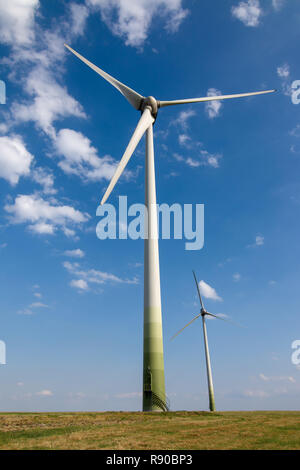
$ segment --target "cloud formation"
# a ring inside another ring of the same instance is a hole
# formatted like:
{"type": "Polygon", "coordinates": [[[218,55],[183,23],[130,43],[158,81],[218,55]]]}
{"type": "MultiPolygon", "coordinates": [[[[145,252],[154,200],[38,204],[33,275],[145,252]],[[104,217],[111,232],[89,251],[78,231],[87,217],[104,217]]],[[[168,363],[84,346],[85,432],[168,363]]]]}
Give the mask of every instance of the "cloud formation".
{"type": "Polygon", "coordinates": [[[264,236],[260,235],[257,235],[255,238],[255,243],[247,245],[247,248],[251,248],[253,247],[260,246],[264,245],[264,236]]]}
{"type": "Polygon", "coordinates": [[[137,284],[138,280],[136,277],[132,279],[123,279],[111,273],[106,272],[93,269],[82,269],[78,262],[73,262],[65,261],[63,264],[64,268],[73,276],[79,279],[75,279],[70,282],[71,287],[74,287],[80,290],[88,290],[90,284],[102,285],[109,282],[131,284],[137,284]]]}
{"type": "Polygon", "coordinates": [[[277,67],[277,72],[278,76],[282,78],[286,78],[289,77],[290,73],[290,69],[288,64],[286,63],[281,66],[277,67]]]}
{"type": "Polygon", "coordinates": [[[199,285],[201,293],[205,298],[214,300],[218,301],[222,301],[222,298],[219,296],[214,288],[208,284],[203,280],[202,279],[199,283],[199,285]]]}
{"type": "Polygon", "coordinates": [[[185,130],[187,130],[188,126],[188,120],[192,117],[196,115],[196,112],[193,110],[189,109],[187,110],[181,111],[176,119],[171,122],[171,125],[176,125],[180,126],[185,130]]]}
{"type": "Polygon", "coordinates": [[[281,81],[281,85],[283,94],[290,97],[292,94],[292,84],[290,80],[290,67],[288,63],[284,63],[283,65],[277,67],[277,74],[281,81]]]}
{"type": "Polygon", "coordinates": [[[212,154],[208,152],[205,150],[200,150],[197,155],[197,157],[185,157],[177,153],[174,153],[173,156],[177,161],[182,162],[183,162],[190,167],[194,168],[204,166],[209,166],[214,168],[218,168],[219,166],[219,162],[223,155],[219,154],[212,154]]]}
{"type": "Polygon", "coordinates": [[[286,381],[289,382],[294,383],[297,381],[291,376],[267,376],[262,373],[259,374],[260,379],[266,382],[286,381]]]}
{"type": "Polygon", "coordinates": [[[27,223],[30,230],[39,234],[54,234],[56,230],[61,229],[67,236],[76,234],[71,227],[79,226],[89,219],[89,215],[73,208],[72,206],[58,204],[58,201],[54,200],[49,201],[36,194],[30,195],[18,195],[15,200],[14,203],[6,204],[5,207],[6,212],[10,215],[10,222],[13,224],[18,224],[27,223]]]}
{"type": "Polygon", "coordinates": [[[42,390],[38,392],[36,392],[36,395],[41,396],[47,397],[52,396],[53,396],[53,392],[50,390],[45,389],[43,390],[42,390]]]}
{"type": "Polygon", "coordinates": [[[242,1],[236,6],[232,6],[231,11],[233,16],[243,22],[245,26],[250,27],[257,27],[260,22],[260,18],[262,14],[262,11],[259,0],[249,0],[247,1],[242,1]]]}
{"type": "Polygon", "coordinates": [[[34,39],[34,17],[39,7],[39,0],[0,0],[0,41],[12,45],[29,45],[34,39]]]}
{"type": "Polygon", "coordinates": [[[76,249],[72,250],[66,250],[64,253],[65,256],[76,258],[83,258],[85,256],[85,252],[83,250],[79,249],[76,249]]]}
{"type": "Polygon", "coordinates": [[[286,0],[272,0],[272,4],[273,8],[277,11],[281,10],[284,5],[285,1],[286,0]]]}
{"type": "Polygon", "coordinates": [[[30,102],[26,101],[22,103],[13,103],[12,112],[14,119],[18,122],[26,122],[30,121],[34,122],[37,128],[43,130],[45,133],[53,138],[55,137],[55,131],[53,125],[54,121],[71,116],[85,118],[86,116],[80,103],[70,96],[66,88],[58,83],[50,71],[43,67],[37,66],[31,71],[26,79],[25,86],[25,90],[32,99],[30,102]]]}
{"type": "Polygon", "coordinates": [[[71,174],[76,175],[85,180],[90,181],[100,181],[104,179],[109,180],[111,179],[115,171],[117,163],[108,155],[99,158],[96,147],[93,147],[90,140],[80,132],[69,129],[61,129],[58,133],[54,143],[56,154],[62,157],[59,163],[60,168],[67,174],[71,174]]]}
{"type": "Polygon", "coordinates": [[[78,280],[73,280],[70,282],[70,286],[75,288],[81,291],[85,291],[89,289],[88,284],[85,279],[76,279],[78,280]]]}
{"type": "Polygon", "coordinates": [[[20,177],[24,176],[28,176],[30,173],[30,167],[32,162],[34,158],[32,154],[28,152],[23,141],[22,137],[16,135],[14,136],[6,136],[0,137],[0,177],[4,178],[12,185],[16,185],[19,181],[20,177]]]}
{"type": "Polygon", "coordinates": [[[165,21],[165,29],[171,33],[176,32],[182,22],[188,14],[188,10],[182,8],[182,0],[91,0],[87,0],[87,4],[95,10],[99,10],[103,20],[114,35],[118,36],[124,40],[126,45],[140,48],[148,38],[150,27],[155,17],[165,21]]]}
{"type": "MultiPolygon", "coordinates": [[[[220,114],[221,109],[223,105],[222,101],[218,100],[215,101],[207,102],[206,102],[205,106],[205,110],[207,114],[210,119],[213,119],[219,116],[220,114]]],[[[218,96],[222,94],[221,91],[215,88],[210,88],[207,92],[207,96],[218,96]]]]}

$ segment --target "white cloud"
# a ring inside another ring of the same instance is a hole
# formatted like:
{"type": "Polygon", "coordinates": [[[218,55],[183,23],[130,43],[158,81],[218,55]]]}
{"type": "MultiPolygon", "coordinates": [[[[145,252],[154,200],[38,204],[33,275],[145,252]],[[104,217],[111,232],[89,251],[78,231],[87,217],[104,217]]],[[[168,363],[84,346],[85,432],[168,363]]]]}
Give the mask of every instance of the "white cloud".
{"type": "Polygon", "coordinates": [[[44,222],[39,222],[28,226],[29,230],[30,230],[35,233],[40,234],[46,234],[50,235],[54,234],[55,230],[55,226],[44,222]]]}
{"type": "Polygon", "coordinates": [[[49,306],[43,303],[39,302],[33,302],[30,306],[29,304],[29,308],[49,308],[49,306]]]}
{"type": "Polygon", "coordinates": [[[53,396],[53,392],[50,390],[45,389],[43,390],[42,390],[38,392],[36,392],[36,395],[41,396],[53,396]]]}
{"type": "Polygon", "coordinates": [[[0,137],[0,176],[10,182],[10,184],[15,185],[19,182],[20,177],[25,176],[30,176],[31,179],[41,185],[45,194],[52,194],[56,193],[54,186],[54,177],[52,172],[44,168],[38,167],[31,169],[31,165],[34,160],[34,156],[27,150],[21,136],[16,135],[11,136],[6,136],[0,137]]]}
{"type": "Polygon", "coordinates": [[[255,243],[247,245],[247,248],[251,248],[253,247],[260,246],[264,245],[264,236],[260,235],[257,235],[255,238],[255,243]]]}
{"type": "Polygon", "coordinates": [[[149,34],[149,30],[155,16],[166,21],[165,26],[166,30],[173,33],[177,31],[180,25],[188,13],[188,10],[182,8],[182,0],[91,0],[87,0],[88,5],[100,11],[102,19],[107,25],[114,35],[118,36],[125,40],[125,44],[135,47],[141,47],[146,40],[149,34]]]}
{"type": "Polygon", "coordinates": [[[6,123],[0,123],[0,133],[3,134],[7,134],[7,133],[9,129],[9,125],[6,123]]]}
{"type": "Polygon", "coordinates": [[[295,154],[299,154],[300,152],[295,145],[291,145],[290,148],[290,152],[295,154]]]}
{"type": "Polygon", "coordinates": [[[185,158],[181,155],[177,154],[179,153],[174,153],[173,156],[175,159],[176,160],[180,162],[184,162],[185,160],[185,158]]]}
{"type": "MultiPolygon", "coordinates": [[[[222,101],[218,100],[214,101],[208,102],[206,102],[205,106],[205,110],[207,114],[210,119],[213,119],[219,116],[221,108],[223,105],[222,101]]],[[[222,94],[221,91],[214,88],[210,88],[207,92],[207,96],[218,96],[222,94]]]]}
{"type": "Polygon", "coordinates": [[[54,188],[54,178],[53,173],[49,170],[45,170],[47,169],[39,167],[37,168],[36,168],[32,171],[31,178],[37,183],[41,185],[43,189],[41,190],[46,194],[54,194],[58,191],[54,188]]]}
{"type": "Polygon", "coordinates": [[[65,256],[79,258],[83,258],[85,256],[85,252],[80,249],[75,249],[73,250],[66,250],[64,253],[65,256]]]}
{"type": "Polygon", "coordinates": [[[70,282],[70,286],[78,289],[84,291],[84,290],[88,290],[88,283],[83,279],[79,279],[77,280],[73,280],[70,282]]]}
{"type": "Polygon", "coordinates": [[[65,227],[62,228],[62,229],[64,233],[67,237],[73,238],[77,240],[79,238],[77,237],[76,236],[76,232],[72,229],[65,227]]]}
{"type": "MultiPolygon", "coordinates": [[[[54,122],[63,118],[73,116],[81,118],[87,118],[82,107],[68,92],[60,80],[63,71],[62,62],[66,55],[66,50],[63,46],[64,42],[72,40],[83,33],[87,18],[90,12],[88,7],[74,2],[67,2],[65,16],[52,23],[50,29],[41,28],[38,22],[35,23],[35,14],[39,6],[39,0],[0,0],[0,41],[13,45],[9,55],[2,62],[11,67],[10,79],[22,84],[23,90],[29,96],[26,100],[14,102],[10,108],[10,125],[31,121],[40,129],[53,138],[55,138],[54,122]]],[[[7,127],[2,124],[0,132],[7,132],[7,127]]],[[[50,186],[45,190],[50,194],[50,186]]]]}
{"type": "Polygon", "coordinates": [[[286,78],[289,77],[290,73],[290,69],[288,64],[284,64],[281,66],[277,67],[277,72],[278,76],[282,78],[286,78]]]}
{"type": "Polygon", "coordinates": [[[281,85],[283,94],[290,97],[292,93],[292,84],[290,80],[290,68],[289,64],[285,63],[282,65],[277,67],[277,74],[281,80],[281,85]]]}
{"type": "Polygon", "coordinates": [[[217,293],[215,289],[205,282],[206,281],[201,280],[199,283],[201,294],[206,298],[218,301],[222,301],[222,299],[217,293]]]}
{"type": "Polygon", "coordinates": [[[42,66],[36,66],[30,73],[26,79],[25,86],[25,90],[32,98],[31,103],[14,103],[12,107],[12,112],[16,121],[31,121],[35,122],[36,126],[55,139],[55,131],[53,127],[53,122],[66,117],[73,116],[82,118],[86,117],[81,105],[71,96],[68,93],[67,89],[56,81],[51,73],[42,66]]]}
{"type": "Polygon", "coordinates": [[[290,131],[290,135],[294,136],[295,137],[300,137],[300,124],[297,124],[295,128],[290,131]]]}
{"type": "Polygon", "coordinates": [[[272,5],[275,10],[278,11],[282,8],[285,2],[285,0],[272,0],[272,5]]]}
{"type": "Polygon", "coordinates": [[[78,280],[71,280],[71,285],[78,288],[87,289],[89,283],[94,284],[102,285],[108,282],[122,283],[131,284],[137,284],[138,280],[136,277],[132,279],[123,279],[113,274],[93,269],[89,269],[85,270],[80,267],[79,263],[66,261],[62,264],[70,274],[79,278],[78,280]],[[80,280],[80,284],[76,282],[80,280]],[[84,283],[81,282],[84,281],[84,283]]]}
{"type": "Polygon", "coordinates": [[[296,383],[296,380],[291,376],[267,376],[262,373],[259,374],[260,379],[267,382],[270,381],[272,382],[277,381],[287,381],[292,383],[296,383]]]}
{"type": "Polygon", "coordinates": [[[17,184],[21,176],[28,176],[30,173],[30,167],[32,162],[34,158],[33,155],[28,152],[21,137],[16,135],[14,136],[6,136],[0,137],[0,176],[10,182],[9,183],[13,185],[17,184]]]}
{"type": "Polygon", "coordinates": [[[222,155],[220,154],[211,154],[205,150],[201,150],[198,154],[197,160],[196,158],[188,157],[186,158],[181,155],[177,154],[179,153],[174,153],[173,156],[177,161],[182,162],[193,168],[203,166],[210,166],[214,168],[218,168],[219,166],[219,161],[222,157],[222,155]]]}
{"type": "Polygon", "coordinates": [[[182,127],[185,131],[188,127],[188,120],[192,117],[196,115],[196,112],[193,110],[187,110],[185,111],[181,111],[176,119],[171,122],[172,125],[178,125],[182,127]]]}
{"type": "Polygon", "coordinates": [[[31,315],[33,314],[32,310],[28,308],[23,308],[25,309],[21,309],[17,311],[18,314],[23,315],[31,315]]]}
{"type": "Polygon", "coordinates": [[[233,16],[243,22],[245,26],[252,27],[257,27],[259,24],[260,18],[262,14],[262,9],[261,9],[259,0],[249,0],[245,1],[241,1],[237,6],[232,6],[231,11],[233,16]]]}
{"type": "Polygon", "coordinates": [[[70,5],[71,21],[70,23],[71,33],[76,36],[82,35],[84,32],[85,27],[87,18],[88,18],[89,12],[88,8],[84,5],[83,5],[76,3],[71,3],[70,5]]]}
{"type": "Polygon", "coordinates": [[[34,17],[39,5],[39,0],[0,0],[0,41],[6,43],[13,45],[17,44],[24,45],[30,44],[34,38],[34,17]]]}
{"type": "Polygon", "coordinates": [[[237,273],[233,274],[233,279],[235,282],[239,282],[241,278],[241,274],[240,273],[237,273]]]}
{"type": "Polygon", "coordinates": [[[257,235],[255,239],[255,242],[256,246],[262,246],[264,243],[264,237],[259,235],[257,235]]]}
{"type": "Polygon", "coordinates": [[[218,263],[219,268],[220,267],[224,267],[224,265],[231,262],[232,260],[231,258],[227,258],[226,260],[225,258],[225,261],[218,263]]]}
{"type": "MultiPolygon", "coordinates": [[[[200,160],[196,166],[206,166],[210,166],[214,168],[218,168],[219,166],[219,161],[222,157],[222,155],[220,154],[212,154],[208,152],[205,150],[201,150],[200,153],[200,160]]],[[[189,164],[189,160],[188,158],[187,164],[189,164]]],[[[189,165],[191,166],[195,166],[196,165],[189,165]]]]}
{"type": "MultiPolygon", "coordinates": [[[[45,304],[44,304],[41,302],[33,302],[27,307],[22,309],[17,312],[19,315],[33,315],[33,311],[34,309],[43,308],[49,308],[49,305],[45,304]]],[[[39,295],[34,294],[37,298],[38,296],[39,295]]],[[[40,296],[41,298],[41,295],[40,296]]]]}
{"type": "Polygon", "coordinates": [[[186,146],[188,147],[189,145],[190,140],[191,142],[191,137],[189,135],[185,134],[180,134],[178,138],[180,145],[186,146]]]}
{"type": "Polygon", "coordinates": [[[32,195],[21,195],[17,196],[14,203],[5,205],[5,209],[10,215],[10,221],[12,224],[31,223],[28,228],[36,233],[45,234],[52,234],[59,228],[67,235],[66,230],[70,230],[67,225],[80,225],[89,219],[89,215],[81,212],[68,205],[61,205],[55,200],[48,201],[41,198],[40,196],[34,194],[32,195]]]}
{"type": "Polygon", "coordinates": [[[82,179],[92,181],[99,181],[103,179],[110,180],[114,173],[117,165],[114,161],[111,156],[107,155],[100,158],[97,153],[97,149],[91,145],[91,141],[80,132],[69,129],[61,129],[58,134],[54,142],[55,149],[57,154],[63,156],[63,158],[59,163],[60,168],[67,174],[73,174],[81,177],[82,179]]]}
{"type": "Polygon", "coordinates": [[[265,398],[270,396],[269,393],[266,392],[262,390],[245,390],[243,394],[245,397],[256,398],[265,398]]]}
{"type": "MultiPolygon", "coordinates": [[[[34,309],[45,308],[49,308],[49,306],[48,305],[41,302],[33,302],[27,307],[23,309],[21,309],[16,313],[23,315],[33,315],[34,312],[33,311],[34,309]]],[[[41,297],[41,295],[37,293],[33,295],[37,297],[41,297]]]]}
{"type": "Polygon", "coordinates": [[[133,263],[132,266],[136,268],[138,268],[143,267],[143,263],[137,262],[135,263],[133,263]]]}

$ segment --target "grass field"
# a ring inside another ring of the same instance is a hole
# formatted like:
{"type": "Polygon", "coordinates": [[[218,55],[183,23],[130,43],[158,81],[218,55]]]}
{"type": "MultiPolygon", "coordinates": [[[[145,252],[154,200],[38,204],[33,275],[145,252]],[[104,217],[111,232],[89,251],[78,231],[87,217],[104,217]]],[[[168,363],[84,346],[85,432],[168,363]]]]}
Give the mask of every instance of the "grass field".
{"type": "Polygon", "coordinates": [[[279,412],[218,412],[214,413],[200,412],[143,413],[137,412],[69,413],[0,413],[0,449],[94,449],[135,450],[151,449],[155,450],[230,449],[300,449],[300,412],[279,412]]]}

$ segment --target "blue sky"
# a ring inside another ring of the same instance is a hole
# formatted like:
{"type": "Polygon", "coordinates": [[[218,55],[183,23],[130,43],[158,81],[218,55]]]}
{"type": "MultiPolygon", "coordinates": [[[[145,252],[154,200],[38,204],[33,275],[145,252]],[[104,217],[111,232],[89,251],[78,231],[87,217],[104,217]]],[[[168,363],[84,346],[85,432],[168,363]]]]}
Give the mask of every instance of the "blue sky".
{"type": "MultiPolygon", "coordinates": [[[[173,341],[169,338],[199,311],[191,269],[215,291],[204,301],[208,310],[226,315],[246,328],[215,320],[207,321],[217,408],[227,410],[278,409],[299,409],[300,376],[297,367],[291,363],[291,343],[300,336],[299,305],[299,233],[300,107],[291,102],[291,83],[300,78],[298,37],[300,20],[299,3],[281,0],[218,1],[150,0],[20,1],[0,2],[0,78],[6,82],[6,104],[0,105],[0,204],[1,320],[0,337],[7,345],[7,365],[0,365],[0,409],[4,411],[33,410],[141,410],[143,303],[143,240],[99,240],[96,236],[96,209],[140,116],[120,94],[64,48],[64,41],[97,65],[145,96],[152,95],[162,100],[204,96],[211,91],[226,94],[277,88],[276,94],[223,102],[209,107],[203,103],[160,110],[155,127],[157,202],[205,204],[205,244],[201,251],[185,251],[184,240],[160,240],[160,252],[166,386],[172,409],[207,409],[208,404],[201,322],[196,322],[173,341]]],[[[144,143],[143,139],[108,202],[117,205],[119,195],[127,195],[129,204],[144,201],[144,143]]]]}

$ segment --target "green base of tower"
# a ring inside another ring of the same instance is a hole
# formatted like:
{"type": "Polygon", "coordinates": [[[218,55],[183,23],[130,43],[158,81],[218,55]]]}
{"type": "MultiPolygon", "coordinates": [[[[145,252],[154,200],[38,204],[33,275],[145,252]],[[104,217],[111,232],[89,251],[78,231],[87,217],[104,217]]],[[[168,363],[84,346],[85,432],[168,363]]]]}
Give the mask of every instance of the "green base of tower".
{"type": "Polygon", "coordinates": [[[167,411],[168,407],[166,402],[164,369],[163,346],[162,332],[161,315],[161,309],[156,307],[152,307],[144,309],[144,350],[143,373],[143,411],[167,411]]]}

